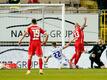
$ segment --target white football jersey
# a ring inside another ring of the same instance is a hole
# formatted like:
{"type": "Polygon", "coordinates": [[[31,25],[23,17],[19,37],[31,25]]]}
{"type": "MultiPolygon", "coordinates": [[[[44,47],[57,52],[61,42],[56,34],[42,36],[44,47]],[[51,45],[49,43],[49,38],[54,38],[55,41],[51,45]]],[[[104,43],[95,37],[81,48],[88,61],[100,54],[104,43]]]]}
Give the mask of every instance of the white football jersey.
{"type": "Polygon", "coordinates": [[[51,51],[52,55],[51,53],[51,56],[59,60],[62,59],[63,56],[62,51],[62,47],[56,47],[58,48],[53,48],[51,51]]]}

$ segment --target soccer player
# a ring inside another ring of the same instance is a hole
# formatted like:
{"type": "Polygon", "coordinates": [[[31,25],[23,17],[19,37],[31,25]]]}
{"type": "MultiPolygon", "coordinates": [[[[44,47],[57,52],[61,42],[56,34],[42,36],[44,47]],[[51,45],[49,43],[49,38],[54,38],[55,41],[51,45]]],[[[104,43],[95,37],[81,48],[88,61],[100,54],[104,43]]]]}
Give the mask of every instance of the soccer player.
{"type": "Polygon", "coordinates": [[[95,66],[95,68],[105,68],[104,64],[101,60],[100,58],[103,52],[106,48],[106,46],[103,41],[102,39],[99,39],[96,45],[94,45],[92,49],[89,51],[87,52],[92,54],[90,55],[89,59],[91,60],[91,68],[93,68],[93,64],[94,62],[99,66],[95,66]]]}
{"type": "Polygon", "coordinates": [[[45,63],[47,63],[49,59],[49,58],[53,57],[58,60],[58,61],[60,65],[59,64],[59,68],[60,70],[63,66],[64,62],[68,63],[69,65],[69,61],[62,52],[62,50],[68,47],[73,40],[70,40],[72,41],[68,41],[70,42],[65,45],[66,46],[61,47],[57,47],[57,46],[56,42],[54,42],[52,43],[53,49],[52,48],[50,56],[46,57],[45,63]]]}
{"type": "Polygon", "coordinates": [[[32,24],[28,26],[24,34],[19,41],[19,45],[20,45],[24,37],[28,34],[29,34],[30,38],[29,48],[28,53],[28,70],[26,74],[29,74],[31,69],[31,63],[32,57],[35,53],[38,57],[39,59],[39,66],[40,70],[39,71],[41,75],[43,73],[42,64],[43,66],[42,58],[42,54],[43,56],[41,45],[45,45],[48,39],[48,35],[45,30],[44,30],[37,25],[37,23],[36,19],[32,19],[32,24]],[[40,40],[41,34],[44,34],[46,36],[44,41],[45,42],[41,43],[41,38],[40,40]]]}
{"type": "MultiPolygon", "coordinates": [[[[75,31],[74,29],[73,34],[75,42],[74,44],[75,48],[75,52],[70,60],[71,68],[73,63],[76,67],[76,64],[78,63],[78,62],[81,55],[84,50],[84,30],[83,32],[84,28],[88,25],[86,25],[87,18],[85,16],[84,21],[84,23],[82,27],[77,23],[75,25],[75,31]],[[73,62],[74,60],[74,63],[73,62]]],[[[75,68],[75,67],[74,67],[74,68],[75,68]]]]}

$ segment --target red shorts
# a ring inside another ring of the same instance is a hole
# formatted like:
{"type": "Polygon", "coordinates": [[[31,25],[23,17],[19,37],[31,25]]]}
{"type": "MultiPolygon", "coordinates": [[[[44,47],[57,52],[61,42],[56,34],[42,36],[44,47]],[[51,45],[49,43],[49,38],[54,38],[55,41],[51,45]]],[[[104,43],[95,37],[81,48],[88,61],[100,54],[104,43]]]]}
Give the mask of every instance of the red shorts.
{"type": "Polygon", "coordinates": [[[38,57],[42,56],[42,50],[41,43],[40,42],[32,41],[29,46],[28,54],[30,55],[34,55],[35,53],[38,57]]]}

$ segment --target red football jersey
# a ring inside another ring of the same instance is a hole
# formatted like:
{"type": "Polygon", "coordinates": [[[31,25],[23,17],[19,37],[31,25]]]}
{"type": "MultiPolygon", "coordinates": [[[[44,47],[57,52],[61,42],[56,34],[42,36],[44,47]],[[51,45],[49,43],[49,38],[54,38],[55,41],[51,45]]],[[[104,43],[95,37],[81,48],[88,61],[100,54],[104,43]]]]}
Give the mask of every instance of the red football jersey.
{"type": "Polygon", "coordinates": [[[78,28],[77,26],[73,33],[74,37],[76,38],[75,43],[76,44],[77,43],[81,43],[81,29],[79,25],[78,24],[78,28]]]}
{"type": "Polygon", "coordinates": [[[41,42],[40,36],[41,38],[41,33],[44,34],[45,32],[45,30],[44,30],[37,25],[30,25],[28,28],[28,32],[30,36],[30,42],[33,41],[40,41],[41,42]]]}

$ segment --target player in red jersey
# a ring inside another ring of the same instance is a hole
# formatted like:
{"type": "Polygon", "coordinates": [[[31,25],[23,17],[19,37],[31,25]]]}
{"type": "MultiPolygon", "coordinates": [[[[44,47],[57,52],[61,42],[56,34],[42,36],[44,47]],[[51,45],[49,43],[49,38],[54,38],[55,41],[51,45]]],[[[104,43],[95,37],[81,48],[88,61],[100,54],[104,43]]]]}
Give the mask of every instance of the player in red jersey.
{"type": "Polygon", "coordinates": [[[70,60],[70,64],[72,65],[72,61],[74,60],[74,64],[75,66],[78,62],[81,55],[84,50],[84,34],[83,30],[86,26],[86,20],[88,19],[84,18],[84,22],[85,21],[83,26],[81,27],[77,22],[75,25],[75,29],[73,33],[74,38],[75,42],[74,44],[75,48],[75,52],[70,60]]]}
{"type": "Polygon", "coordinates": [[[28,53],[28,70],[26,74],[29,74],[30,73],[31,65],[32,56],[35,54],[38,56],[39,60],[39,66],[40,70],[39,71],[41,75],[43,72],[42,66],[43,64],[42,57],[43,53],[42,55],[42,50],[41,45],[45,45],[48,39],[48,35],[45,30],[44,30],[37,25],[37,23],[36,19],[32,19],[32,24],[29,26],[27,28],[24,34],[20,40],[19,41],[19,45],[21,45],[21,43],[24,37],[28,34],[29,34],[30,38],[29,48],[28,53]],[[40,40],[41,35],[42,34],[46,35],[45,39],[43,43],[41,43],[41,38],[40,40]]]}

